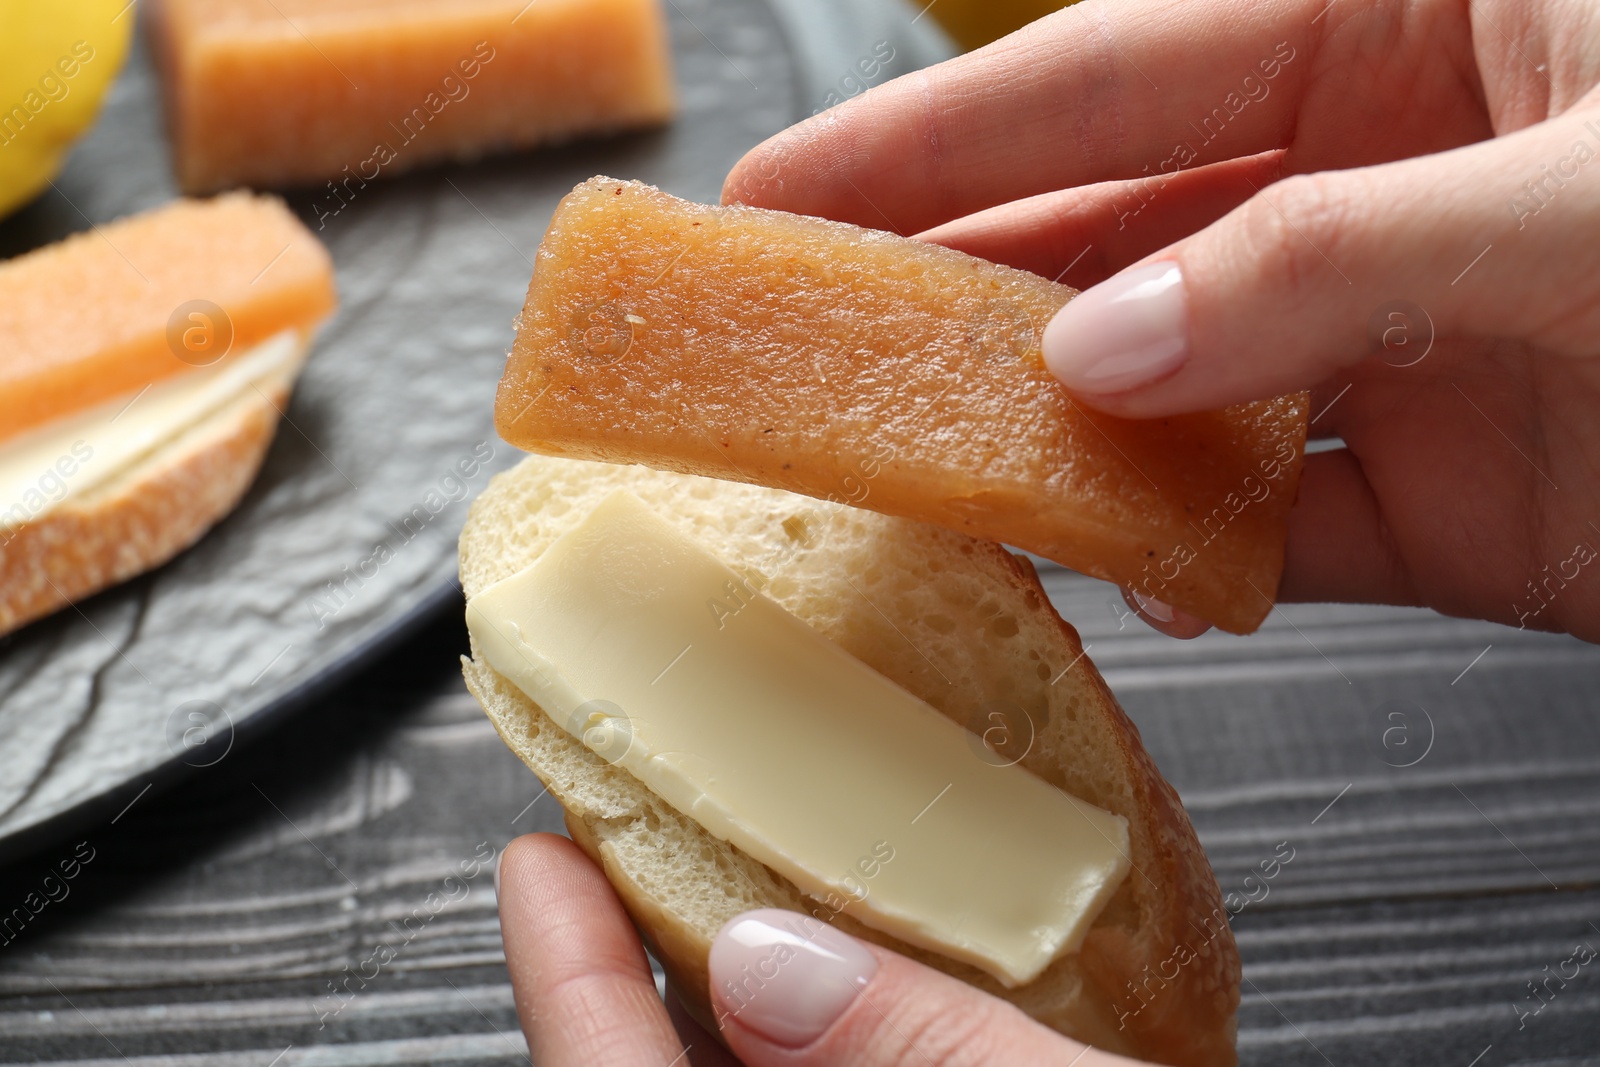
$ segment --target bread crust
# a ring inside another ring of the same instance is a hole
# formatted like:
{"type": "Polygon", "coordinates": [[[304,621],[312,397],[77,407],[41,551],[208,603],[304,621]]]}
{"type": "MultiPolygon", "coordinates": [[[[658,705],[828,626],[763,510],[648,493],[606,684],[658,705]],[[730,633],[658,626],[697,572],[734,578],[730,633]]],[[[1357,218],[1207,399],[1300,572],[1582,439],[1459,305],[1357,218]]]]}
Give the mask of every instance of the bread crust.
{"type": "MultiPolygon", "coordinates": [[[[1061,692],[1050,682],[1052,716],[1071,711],[1075,729],[1094,739],[1093,759],[1111,769],[1101,796],[1080,783],[1070,791],[1129,819],[1133,868],[1076,954],[1058,959],[1033,983],[1009,990],[977,969],[897,941],[843,914],[830,914],[777,874],[670,808],[627,772],[606,763],[561,729],[474,650],[463,662],[466,681],[503,737],[564,806],[569,834],[602,869],[692,1015],[717,1033],[710,1005],[707,964],[711,940],[722,921],[753,906],[808,911],[841,929],[921,961],[1013,1003],[1044,1024],[1108,1051],[1189,1067],[1235,1064],[1234,1031],[1240,976],[1238,958],[1217,884],[1177,796],[1143,748],[1137,731],[1086,657],[1076,631],[1054,612],[1031,564],[996,545],[918,523],[850,509],[839,509],[868,562],[876,545],[919,550],[937,561],[943,581],[968,580],[993,594],[1001,609],[1025,612],[1016,623],[1051,664],[1072,665],[1061,692]]],[[[729,546],[743,543],[757,553],[747,528],[772,529],[787,510],[813,506],[792,493],[585,461],[533,457],[497,478],[475,504],[462,537],[462,581],[468,595],[524,567],[586,510],[577,494],[623,486],[654,493],[660,514],[704,535],[724,538],[723,559],[740,566],[729,546]],[[719,521],[734,532],[706,530],[719,521]]],[[[962,721],[935,684],[906,673],[905,649],[860,635],[789,596],[788,607],[862,659],[958,722],[962,721]]],[[[1076,769],[1029,747],[1021,765],[1063,789],[1073,784],[1076,769]]],[[[889,586],[907,573],[907,563],[887,550],[873,563],[889,586]]],[[[923,624],[880,600],[897,631],[923,624]]],[[[789,571],[775,570],[769,590],[777,590],[789,571]]],[[[1003,686],[1005,677],[982,678],[987,686],[1003,686]]]]}
{"type": "Polygon", "coordinates": [[[262,384],[161,448],[109,484],[51,510],[35,521],[0,531],[0,635],[166,562],[196,541],[236,505],[254,479],[272,439],[290,388],[289,384],[262,384]]]}

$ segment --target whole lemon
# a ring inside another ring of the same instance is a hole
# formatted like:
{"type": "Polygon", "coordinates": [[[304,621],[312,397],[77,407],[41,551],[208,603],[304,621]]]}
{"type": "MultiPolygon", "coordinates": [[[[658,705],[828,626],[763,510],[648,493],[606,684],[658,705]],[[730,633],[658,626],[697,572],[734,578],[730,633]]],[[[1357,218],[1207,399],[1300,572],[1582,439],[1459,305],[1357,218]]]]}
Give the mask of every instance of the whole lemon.
{"type": "Polygon", "coordinates": [[[72,142],[91,125],[104,95],[125,59],[136,14],[129,0],[0,0],[0,217],[35,197],[59,173],[72,142]]]}

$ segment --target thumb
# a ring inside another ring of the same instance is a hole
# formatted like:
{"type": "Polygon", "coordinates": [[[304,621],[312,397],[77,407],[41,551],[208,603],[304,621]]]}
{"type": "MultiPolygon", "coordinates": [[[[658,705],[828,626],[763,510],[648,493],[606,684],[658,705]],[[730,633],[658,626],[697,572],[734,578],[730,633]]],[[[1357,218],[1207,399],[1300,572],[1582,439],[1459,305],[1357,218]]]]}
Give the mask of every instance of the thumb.
{"type": "Polygon", "coordinates": [[[1593,110],[1559,117],[1502,137],[1442,153],[1371,167],[1295,176],[1267,187],[1213,225],[1089,290],[1065,306],[1045,329],[1041,343],[1046,363],[1069,389],[1102,410],[1133,418],[1209,409],[1304,389],[1374,354],[1399,367],[1421,360],[1436,336],[1511,338],[1569,355],[1594,355],[1600,312],[1600,186],[1600,120],[1593,110]]]}
{"type": "Polygon", "coordinates": [[[1078,1067],[1135,1067],[1134,1062],[1088,1049],[1040,1025],[1009,1004],[894,953],[863,943],[809,916],[774,908],[741,914],[723,927],[712,945],[709,967],[713,1008],[727,1044],[748,1067],[823,1067],[884,1067],[917,1064],[929,1067],[973,1067],[1020,1063],[1073,1063],[1078,1067]]]}

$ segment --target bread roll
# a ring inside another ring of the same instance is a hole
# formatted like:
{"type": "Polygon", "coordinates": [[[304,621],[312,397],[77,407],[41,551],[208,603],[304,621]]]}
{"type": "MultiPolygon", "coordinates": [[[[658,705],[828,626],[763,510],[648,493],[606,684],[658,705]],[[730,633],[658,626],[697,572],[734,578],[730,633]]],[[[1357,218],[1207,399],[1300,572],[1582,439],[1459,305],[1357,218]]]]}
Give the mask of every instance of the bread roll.
{"type": "MultiPolygon", "coordinates": [[[[826,503],[783,491],[629,466],[534,456],[496,478],[472,507],[460,544],[461,579],[468,596],[526,567],[609,493],[624,486],[736,569],[760,573],[766,594],[840,646],[958,723],[982,731],[996,706],[1014,712],[1022,767],[1071,794],[1128,819],[1132,868],[1076,954],[1062,956],[1032,983],[1010,990],[977,969],[897,941],[840,914],[837,927],[928,964],[1012,1002],[1040,1022],[1103,1049],[1185,1067],[1232,1065],[1241,969],[1217,885],[1177,796],[1156,770],[1131,723],[1084,654],[1077,633],[1056,615],[1030,564],[997,545],[924,523],[826,503]]],[[[710,942],[724,922],[758,906],[813,912],[795,886],[663,802],[628,772],[594,755],[484,661],[476,648],[462,664],[467,682],[504,739],[562,802],[570,835],[604,870],[642,934],[693,1013],[711,1030],[707,964],[710,942]]]]}

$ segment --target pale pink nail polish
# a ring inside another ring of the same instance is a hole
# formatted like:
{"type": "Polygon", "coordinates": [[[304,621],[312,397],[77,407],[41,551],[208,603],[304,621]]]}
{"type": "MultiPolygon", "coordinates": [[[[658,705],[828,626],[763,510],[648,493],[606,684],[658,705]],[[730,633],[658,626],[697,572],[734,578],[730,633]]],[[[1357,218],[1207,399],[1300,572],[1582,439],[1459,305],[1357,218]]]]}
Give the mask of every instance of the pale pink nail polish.
{"type": "Polygon", "coordinates": [[[1135,590],[1129,589],[1126,593],[1131,605],[1150,618],[1160,622],[1167,623],[1174,621],[1175,616],[1174,609],[1162,601],[1142,594],[1135,590]]]}
{"type": "Polygon", "coordinates": [[[769,1041],[787,1048],[800,1048],[816,1040],[841,1016],[878,970],[877,958],[853,939],[808,916],[780,909],[761,909],[742,914],[725,925],[712,944],[709,967],[711,987],[719,1023],[726,1027],[731,1019],[769,1041]]]}
{"type": "Polygon", "coordinates": [[[1165,377],[1182,365],[1189,353],[1186,297],[1181,270],[1176,262],[1168,260],[1129,269],[1081,293],[1060,310],[1045,329],[1040,343],[1047,368],[1072,390],[1112,395],[1165,377]]]}

